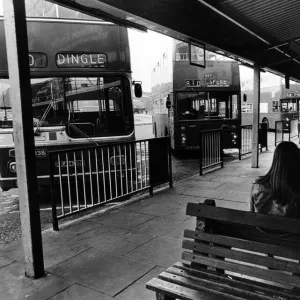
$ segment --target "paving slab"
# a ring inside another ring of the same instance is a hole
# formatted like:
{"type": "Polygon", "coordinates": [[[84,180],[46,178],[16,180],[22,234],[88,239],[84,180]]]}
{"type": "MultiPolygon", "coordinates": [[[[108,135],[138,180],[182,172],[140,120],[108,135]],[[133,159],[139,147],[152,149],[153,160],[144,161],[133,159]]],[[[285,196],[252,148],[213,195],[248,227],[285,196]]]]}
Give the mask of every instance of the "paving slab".
{"type": "Polygon", "coordinates": [[[156,300],[156,294],[152,291],[149,290],[145,288],[147,282],[151,280],[152,278],[156,277],[165,270],[165,268],[159,267],[155,267],[155,268],[128,287],[126,289],[116,296],[116,299],[123,300],[156,300]]]}
{"type": "MultiPolygon", "coordinates": [[[[169,193],[164,191],[162,192],[161,192],[154,194],[153,198],[155,198],[155,201],[154,201],[147,206],[143,207],[150,207],[150,205],[157,204],[164,204],[162,203],[171,204],[184,205],[184,206],[189,202],[197,202],[202,200],[202,198],[200,197],[189,195],[182,195],[171,193],[169,193]]],[[[141,211],[142,207],[141,209],[135,211],[137,212],[141,211]]]]}
{"type": "Polygon", "coordinates": [[[222,184],[219,182],[208,180],[210,181],[199,180],[199,178],[192,178],[188,181],[184,182],[184,184],[178,185],[176,185],[176,188],[179,192],[181,188],[182,189],[190,188],[188,187],[194,188],[195,185],[197,185],[197,188],[209,189],[213,189],[222,184]]]}
{"type": "Polygon", "coordinates": [[[126,257],[130,257],[143,262],[147,262],[152,263],[158,266],[164,267],[166,268],[181,260],[182,246],[181,241],[174,239],[173,240],[160,237],[156,237],[158,238],[153,239],[147,243],[141,246],[125,255],[126,257]]]}
{"type": "MultiPolygon", "coordinates": [[[[230,194],[225,197],[224,196],[224,200],[229,200],[241,203],[246,203],[250,205],[250,189],[249,192],[234,191],[234,192],[230,194]]],[[[226,202],[228,201],[224,201],[222,202],[226,202]]]]}
{"type": "Polygon", "coordinates": [[[114,228],[129,229],[139,225],[153,218],[153,216],[134,212],[118,210],[106,214],[97,216],[96,216],[86,220],[89,222],[94,222],[94,223],[106,225],[107,227],[114,228]]]}
{"type": "Polygon", "coordinates": [[[70,287],[63,291],[48,299],[49,300],[111,300],[115,299],[115,298],[85,287],[81,285],[77,284],[74,284],[70,286],[70,287]]]}
{"type": "Polygon", "coordinates": [[[235,173],[234,176],[227,176],[229,175],[223,176],[218,176],[212,179],[212,181],[227,182],[231,183],[231,182],[243,184],[244,183],[252,183],[253,181],[253,179],[251,178],[247,178],[243,177],[235,176],[235,173]]]}
{"type": "Polygon", "coordinates": [[[98,248],[93,248],[57,265],[49,270],[53,273],[64,278],[75,281],[77,283],[94,290],[101,292],[110,296],[114,296],[123,290],[155,267],[155,263],[146,263],[128,257],[113,255],[108,252],[99,250],[98,248]]]}
{"type": "MultiPolygon", "coordinates": [[[[215,190],[218,191],[225,191],[225,192],[230,190],[233,191],[238,191],[251,193],[250,192],[253,180],[250,180],[250,182],[239,183],[231,182],[224,183],[216,188],[215,190]]],[[[223,197],[226,198],[226,197],[227,196],[223,197]]]]}
{"type": "Polygon", "coordinates": [[[0,268],[4,267],[14,262],[12,261],[14,260],[7,259],[3,257],[0,257],[0,268]]]}
{"type": "MultiPolygon", "coordinates": [[[[52,239],[48,238],[43,244],[43,250],[45,270],[52,266],[70,258],[76,255],[89,249],[90,246],[79,243],[75,240],[56,237],[52,239]]],[[[11,246],[6,248],[1,251],[1,256],[9,259],[23,263],[24,259],[23,258],[23,250],[21,242],[19,244],[11,246]]]]}
{"type": "Polygon", "coordinates": [[[160,216],[166,218],[174,219],[183,221],[189,218],[186,214],[186,207],[185,205],[181,205],[170,203],[162,202],[164,203],[158,202],[156,203],[151,205],[141,210],[139,210],[140,213],[147,214],[155,216],[160,216]]]}
{"type": "Polygon", "coordinates": [[[183,187],[177,188],[176,186],[172,189],[171,189],[166,192],[176,194],[196,196],[204,198],[212,198],[221,199],[225,197],[233,192],[232,190],[224,191],[218,191],[214,189],[205,189],[198,187],[196,184],[192,187],[183,187]]]}
{"type": "Polygon", "coordinates": [[[93,234],[93,231],[81,234],[75,238],[78,242],[91,247],[94,247],[100,250],[107,251],[114,254],[120,255],[124,255],[129,252],[133,250],[154,238],[152,235],[143,234],[117,229],[115,230],[100,234],[93,234]]]}
{"type": "Polygon", "coordinates": [[[22,264],[15,262],[1,269],[0,274],[0,288],[1,294],[0,299],[7,300],[44,300],[48,299],[52,296],[64,290],[73,284],[73,282],[52,274],[48,274],[42,278],[34,280],[25,276],[24,267],[22,264]]]}
{"type": "Polygon", "coordinates": [[[82,220],[84,221],[76,222],[70,224],[66,227],[60,226],[59,231],[48,231],[44,234],[43,235],[43,241],[47,241],[49,239],[57,239],[55,238],[64,239],[72,239],[78,235],[79,235],[85,232],[88,232],[95,229],[102,232],[106,232],[110,230],[110,228],[108,228],[99,223],[99,224],[82,220]]]}
{"type": "Polygon", "coordinates": [[[149,196],[136,202],[130,203],[119,208],[118,210],[133,212],[139,211],[139,210],[144,208],[157,202],[158,200],[155,193],[155,197],[151,196],[149,196]]]}
{"type": "Polygon", "coordinates": [[[182,221],[160,217],[156,217],[132,229],[132,232],[143,234],[150,235],[154,237],[161,236],[171,236],[174,231],[174,229],[181,228],[185,223],[182,221]]]}

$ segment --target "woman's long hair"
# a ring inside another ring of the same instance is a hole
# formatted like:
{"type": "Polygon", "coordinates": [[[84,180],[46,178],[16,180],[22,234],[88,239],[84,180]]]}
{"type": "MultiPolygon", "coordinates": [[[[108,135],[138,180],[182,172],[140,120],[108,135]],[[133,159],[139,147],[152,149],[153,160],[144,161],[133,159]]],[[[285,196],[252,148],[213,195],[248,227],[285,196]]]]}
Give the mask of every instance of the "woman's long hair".
{"type": "Polygon", "coordinates": [[[300,197],[300,151],[297,146],[297,145],[292,142],[282,141],[276,148],[274,153],[273,160],[271,167],[268,173],[264,176],[260,177],[256,182],[270,187],[273,193],[273,197],[277,204],[281,205],[285,205],[289,204],[294,201],[300,197]]]}

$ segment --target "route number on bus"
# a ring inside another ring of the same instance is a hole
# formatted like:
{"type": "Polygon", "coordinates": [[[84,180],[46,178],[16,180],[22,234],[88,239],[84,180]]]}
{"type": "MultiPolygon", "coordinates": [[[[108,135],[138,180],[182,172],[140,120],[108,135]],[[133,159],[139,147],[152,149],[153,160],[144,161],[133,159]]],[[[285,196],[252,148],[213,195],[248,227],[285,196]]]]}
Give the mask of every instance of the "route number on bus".
{"type": "Polygon", "coordinates": [[[29,52],[29,64],[30,68],[43,68],[47,67],[47,55],[45,53],[39,52],[29,52]]]}
{"type": "Polygon", "coordinates": [[[189,87],[201,87],[201,80],[197,79],[186,79],[186,86],[189,87]]]}

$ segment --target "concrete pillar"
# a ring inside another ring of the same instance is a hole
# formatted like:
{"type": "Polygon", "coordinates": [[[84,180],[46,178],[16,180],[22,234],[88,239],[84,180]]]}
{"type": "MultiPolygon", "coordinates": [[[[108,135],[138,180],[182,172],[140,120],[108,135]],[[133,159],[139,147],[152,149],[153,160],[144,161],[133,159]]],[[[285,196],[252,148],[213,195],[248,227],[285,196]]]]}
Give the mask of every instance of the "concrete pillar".
{"type": "Polygon", "coordinates": [[[259,166],[259,152],[258,135],[259,127],[260,105],[260,67],[258,64],[254,64],[254,76],[253,97],[254,95],[253,104],[253,117],[252,138],[252,168],[258,168],[259,166]]]}
{"type": "Polygon", "coordinates": [[[19,202],[22,233],[22,239],[24,252],[25,274],[30,277],[38,278],[44,275],[44,267],[39,206],[37,194],[36,160],[35,156],[33,126],[32,103],[30,80],[28,49],[27,31],[24,0],[3,0],[5,32],[9,74],[10,80],[10,95],[12,106],[14,130],[14,136],[17,176],[19,192],[19,202]]]}

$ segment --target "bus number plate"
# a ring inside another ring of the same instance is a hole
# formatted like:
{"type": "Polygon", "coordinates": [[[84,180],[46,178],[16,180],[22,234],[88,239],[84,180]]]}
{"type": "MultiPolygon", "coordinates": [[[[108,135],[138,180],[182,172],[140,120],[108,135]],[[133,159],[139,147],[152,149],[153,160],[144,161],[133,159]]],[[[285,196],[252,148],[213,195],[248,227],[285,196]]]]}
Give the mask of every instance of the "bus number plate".
{"type": "Polygon", "coordinates": [[[44,149],[36,149],[35,152],[35,156],[38,157],[47,157],[47,151],[44,149]]]}
{"type": "MultiPolygon", "coordinates": [[[[67,165],[67,162],[68,161],[60,161],[60,167],[67,167],[68,164],[69,167],[75,167],[75,163],[76,163],[76,167],[80,167],[86,164],[81,160],[77,160],[76,162],[74,161],[69,161],[67,165]]],[[[55,163],[56,168],[57,167],[59,167],[59,163],[57,160],[55,163]]]]}

